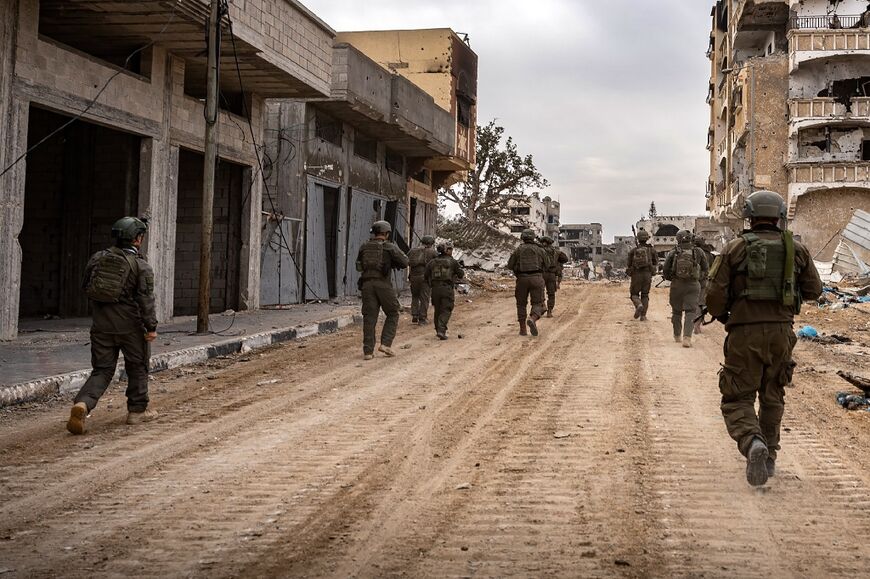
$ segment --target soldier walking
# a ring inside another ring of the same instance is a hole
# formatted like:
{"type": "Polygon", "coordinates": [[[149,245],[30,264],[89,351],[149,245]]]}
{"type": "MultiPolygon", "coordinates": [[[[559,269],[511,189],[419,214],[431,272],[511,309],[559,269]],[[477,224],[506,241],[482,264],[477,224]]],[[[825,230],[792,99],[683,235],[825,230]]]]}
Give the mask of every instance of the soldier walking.
{"type": "Polygon", "coordinates": [[[634,318],[646,322],[649,303],[649,298],[653,274],[657,271],[659,259],[655,249],[648,244],[650,235],[646,230],[640,230],[637,235],[637,246],[628,253],[627,272],[631,279],[630,288],[630,298],[635,307],[634,318]]]}
{"type": "Polygon", "coordinates": [[[412,296],[411,310],[412,314],[412,323],[423,325],[428,325],[428,313],[431,295],[431,287],[425,280],[427,264],[438,255],[434,247],[435,241],[434,237],[428,235],[421,238],[422,247],[417,247],[411,250],[408,255],[409,267],[409,279],[412,296]]]}
{"type": "Polygon", "coordinates": [[[508,261],[507,268],[515,273],[516,279],[515,295],[521,336],[527,336],[529,330],[534,337],[538,335],[537,321],[545,314],[545,289],[543,273],[549,266],[549,259],[543,248],[536,243],[536,236],[533,230],[527,229],[522,232],[521,237],[522,244],[513,252],[508,261]],[[529,299],[531,303],[531,311],[527,312],[529,299]]]}
{"type": "Polygon", "coordinates": [[[67,425],[68,432],[78,435],[86,433],[86,419],[107,389],[115,373],[120,353],[123,352],[128,382],[126,392],[128,413],[126,423],[132,425],[149,421],[157,417],[157,412],[149,409],[148,380],[150,353],[150,343],[157,338],[157,322],[155,310],[153,270],[139,252],[147,230],[147,222],[133,217],[125,217],[114,223],[111,233],[116,246],[96,253],[90,259],[85,270],[83,285],[92,306],[91,349],[92,373],[75,398],[67,425]]]}
{"type": "Polygon", "coordinates": [[[426,281],[431,287],[432,304],[434,308],[434,318],[437,337],[441,340],[447,340],[448,325],[455,305],[455,284],[464,277],[464,271],[460,263],[452,257],[453,249],[452,243],[448,242],[437,246],[438,256],[427,264],[425,274],[426,281]]]}
{"type": "Polygon", "coordinates": [[[559,288],[565,263],[569,261],[568,257],[555,245],[552,237],[545,236],[541,238],[542,246],[548,256],[549,266],[543,274],[547,296],[547,308],[546,317],[553,318],[553,312],[556,302],[556,294],[559,288]]]}
{"type": "Polygon", "coordinates": [[[701,288],[701,280],[707,277],[709,266],[704,251],[694,245],[693,234],[687,230],[681,230],[676,235],[678,246],[667,255],[664,266],[664,278],[671,282],[670,293],[670,303],[672,311],[672,322],[675,342],[682,342],[683,347],[691,348],[694,323],[698,311],[701,288]]]}
{"type": "Polygon", "coordinates": [[[398,325],[400,306],[390,275],[393,270],[402,270],[408,267],[408,258],[397,246],[388,240],[392,230],[391,225],[386,220],[373,223],[371,230],[372,238],[360,248],[356,262],[357,271],[361,273],[359,284],[362,302],[364,360],[371,360],[374,356],[377,323],[380,311],[383,310],[386,318],[381,335],[381,344],[378,350],[389,357],[395,356],[392,345],[396,335],[398,325]]]}
{"type": "MultiPolygon", "coordinates": [[[[701,287],[699,305],[694,326],[694,334],[700,334],[703,332],[703,316],[706,309],[705,298],[708,276],[702,276],[700,281],[701,287]]],[[[708,266],[712,266],[715,258],[712,252],[713,248],[702,236],[696,234],[694,237],[695,246],[703,251],[707,260],[708,266]]]]}
{"type": "Polygon", "coordinates": [[[791,380],[794,368],[792,353],[797,340],[793,330],[794,316],[800,312],[801,301],[814,301],[821,295],[822,284],[810,253],[805,246],[794,240],[792,233],[778,228],[786,217],[786,206],[781,196],[771,191],[760,191],[748,196],[744,206],[744,217],[750,220],[751,229],[727,245],[712,267],[705,301],[710,314],[725,325],[727,335],[724,346],[724,362],[719,374],[719,385],[722,396],[721,409],[728,431],[747,461],[746,471],[747,481],[754,486],[764,485],[775,473],[775,463],[780,445],[780,429],[784,408],[785,387],[791,380]],[[756,398],[761,406],[756,414],[756,398]]]}

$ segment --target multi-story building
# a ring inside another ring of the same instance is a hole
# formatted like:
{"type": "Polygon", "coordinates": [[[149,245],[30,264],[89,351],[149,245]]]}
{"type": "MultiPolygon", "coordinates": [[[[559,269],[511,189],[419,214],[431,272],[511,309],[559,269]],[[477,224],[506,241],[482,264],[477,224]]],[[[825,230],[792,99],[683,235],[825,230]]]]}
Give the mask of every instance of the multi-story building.
{"type": "MultiPolygon", "coordinates": [[[[660,256],[665,256],[676,244],[676,235],[681,230],[687,230],[702,237],[718,251],[722,249],[727,242],[734,238],[734,232],[727,224],[715,221],[709,217],[681,215],[683,216],[658,216],[638,221],[636,225],[636,231],[644,230],[651,234],[650,243],[660,256]]],[[[633,238],[629,238],[634,243],[633,238]]]]}
{"type": "Polygon", "coordinates": [[[560,234],[559,245],[569,256],[573,260],[589,260],[597,263],[603,260],[603,229],[601,223],[592,223],[588,224],[565,224],[560,227],[560,234]]]}
{"type": "Polygon", "coordinates": [[[546,228],[546,234],[555,240],[558,239],[560,232],[561,206],[559,201],[554,200],[549,197],[544,197],[543,201],[546,207],[546,217],[547,221],[546,228]]]}
{"type": "MultiPolygon", "coordinates": [[[[81,287],[82,272],[91,253],[110,244],[110,224],[127,213],[151,217],[145,250],[156,272],[155,298],[160,321],[195,312],[199,261],[199,236],[202,190],[206,49],[203,22],[207,5],[199,0],[148,0],[71,2],[67,0],[1,0],[0,5],[0,292],[0,339],[15,338],[20,317],[86,316],[89,308],[81,287]]],[[[292,95],[301,98],[329,97],[334,32],[295,0],[252,0],[230,3],[225,22],[232,20],[236,54],[225,30],[221,74],[223,99],[218,117],[219,162],[216,178],[211,310],[258,308],[259,304],[263,185],[255,144],[263,140],[265,99],[292,95]]]]}
{"type": "Polygon", "coordinates": [[[550,211],[550,205],[551,201],[549,197],[541,199],[539,193],[533,193],[529,195],[516,196],[509,199],[507,210],[510,214],[505,218],[505,223],[500,229],[504,232],[519,237],[524,230],[531,229],[535,232],[536,236],[541,237],[550,233],[548,218],[550,211]]]}
{"type": "Polygon", "coordinates": [[[708,208],[713,219],[730,224],[735,231],[742,227],[741,209],[746,196],[759,189],[769,189],[782,193],[789,206],[789,225],[816,254],[846,226],[854,208],[870,210],[870,29],[870,9],[866,0],[719,0],[714,7],[710,44],[711,76],[708,98],[711,109],[708,148],[710,152],[710,175],[707,186],[708,208]]]}

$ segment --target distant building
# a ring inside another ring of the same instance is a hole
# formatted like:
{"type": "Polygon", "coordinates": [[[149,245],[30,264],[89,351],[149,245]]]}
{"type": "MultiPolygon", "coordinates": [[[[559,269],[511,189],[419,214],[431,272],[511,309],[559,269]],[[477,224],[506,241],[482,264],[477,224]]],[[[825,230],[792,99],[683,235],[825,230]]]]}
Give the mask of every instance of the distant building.
{"type": "Polygon", "coordinates": [[[508,210],[510,214],[506,219],[506,224],[499,229],[518,238],[525,229],[532,229],[539,238],[545,235],[552,235],[553,231],[550,223],[553,213],[552,203],[556,203],[555,219],[558,223],[558,203],[554,202],[548,197],[541,199],[538,192],[527,196],[520,196],[510,199],[508,210]]]}
{"type": "Polygon", "coordinates": [[[597,263],[603,260],[603,235],[601,223],[591,223],[589,224],[568,224],[560,226],[560,239],[559,244],[572,260],[590,260],[597,263]]]}
{"type": "MultiPolygon", "coordinates": [[[[687,230],[695,234],[700,235],[718,251],[735,235],[727,224],[719,223],[714,221],[708,217],[700,216],[657,216],[653,218],[637,221],[636,227],[637,231],[645,230],[652,236],[650,242],[660,256],[664,257],[676,244],[676,235],[681,230],[687,230]]],[[[632,244],[634,244],[634,237],[628,237],[632,244]]]]}
{"type": "Polygon", "coordinates": [[[547,212],[547,234],[555,240],[559,238],[560,232],[560,225],[561,211],[560,202],[553,200],[549,197],[545,197],[543,200],[546,206],[547,212]]]}

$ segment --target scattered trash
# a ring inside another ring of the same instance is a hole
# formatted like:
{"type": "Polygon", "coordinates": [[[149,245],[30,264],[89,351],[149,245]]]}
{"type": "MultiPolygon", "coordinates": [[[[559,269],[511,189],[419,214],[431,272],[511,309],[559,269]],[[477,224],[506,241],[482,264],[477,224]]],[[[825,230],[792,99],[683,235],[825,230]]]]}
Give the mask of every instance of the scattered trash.
{"type": "Polygon", "coordinates": [[[281,380],[277,379],[270,379],[272,380],[268,380],[262,381],[257,383],[257,386],[263,386],[276,384],[281,380]]]}
{"type": "Polygon", "coordinates": [[[472,487],[471,483],[462,483],[456,487],[456,490],[470,490],[472,487]]]}
{"type": "Polygon", "coordinates": [[[810,340],[818,337],[818,331],[814,327],[810,326],[805,326],[798,330],[797,335],[799,338],[806,339],[810,340]]]}
{"type": "Polygon", "coordinates": [[[568,432],[557,432],[554,434],[554,438],[559,439],[563,439],[568,438],[572,436],[572,433],[568,432]]]}
{"type": "Polygon", "coordinates": [[[408,350],[412,348],[412,345],[410,344],[406,344],[401,347],[402,350],[408,350]]]}
{"type": "Polygon", "coordinates": [[[630,562],[627,561],[623,559],[616,559],[613,563],[617,566],[629,567],[631,566],[630,562]]]}
{"type": "Polygon", "coordinates": [[[837,401],[840,406],[850,411],[861,410],[866,410],[870,411],[870,398],[862,395],[845,393],[844,391],[837,394],[837,401]]]}

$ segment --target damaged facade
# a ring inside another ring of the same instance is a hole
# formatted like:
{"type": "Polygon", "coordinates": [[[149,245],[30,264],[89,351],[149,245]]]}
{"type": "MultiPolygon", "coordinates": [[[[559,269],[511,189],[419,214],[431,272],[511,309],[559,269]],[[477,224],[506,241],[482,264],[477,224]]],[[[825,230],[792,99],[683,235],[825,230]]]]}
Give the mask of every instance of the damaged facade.
{"type": "Polygon", "coordinates": [[[710,175],[707,187],[708,209],[715,220],[730,224],[735,231],[742,228],[741,209],[746,196],[759,189],[770,189],[784,195],[788,205],[789,227],[799,234],[813,254],[829,260],[835,248],[828,242],[842,231],[856,209],[870,210],[870,11],[865,0],[741,0],[719,1],[714,8],[709,54],[712,68],[708,99],[711,109],[711,121],[707,147],[710,151],[710,175]]]}
{"type": "MultiPolygon", "coordinates": [[[[80,288],[82,271],[91,253],[110,244],[110,225],[123,214],[146,215],[151,221],[144,251],[155,270],[157,311],[161,322],[196,312],[203,163],[206,1],[0,0],[0,172],[0,288],[4,296],[0,319],[0,339],[15,338],[20,317],[86,317],[89,308],[80,288]]],[[[435,186],[460,177],[474,159],[458,153],[456,116],[427,91],[378,66],[346,44],[336,44],[334,31],[295,0],[249,0],[231,3],[224,24],[216,180],[211,311],[255,309],[265,303],[291,303],[314,296],[339,295],[354,281],[344,264],[356,236],[366,236],[372,219],[391,218],[401,238],[434,230],[435,186]],[[236,44],[230,43],[230,22],[236,44]]],[[[476,55],[472,71],[462,95],[476,95],[476,55]]]]}
{"type": "Polygon", "coordinates": [[[716,222],[708,217],[684,215],[680,216],[658,216],[638,221],[635,227],[637,231],[643,230],[649,232],[651,236],[650,243],[661,257],[665,257],[669,251],[677,245],[676,236],[680,230],[687,230],[704,238],[706,242],[712,245],[716,251],[721,250],[727,242],[734,238],[734,234],[728,225],[716,222]]]}
{"type": "Polygon", "coordinates": [[[508,206],[506,210],[509,214],[505,216],[506,225],[500,227],[502,231],[519,237],[525,229],[532,229],[538,237],[550,236],[554,239],[559,237],[560,204],[549,197],[541,198],[539,193],[535,192],[530,195],[514,197],[508,200],[508,206]]]}
{"type": "Polygon", "coordinates": [[[603,259],[603,226],[599,223],[592,223],[588,224],[565,224],[560,227],[559,247],[574,261],[589,260],[599,264],[603,259]]]}
{"type": "MultiPolygon", "coordinates": [[[[421,236],[435,234],[437,190],[464,179],[473,162],[474,146],[469,149],[467,138],[475,138],[477,57],[467,44],[449,29],[422,31],[339,33],[332,51],[331,88],[328,98],[270,100],[267,105],[266,150],[270,162],[267,182],[274,195],[274,205],[264,203],[263,212],[270,215],[264,231],[261,301],[265,307],[358,294],[355,257],[361,245],[368,239],[371,222],[382,219],[391,222],[396,243],[404,251],[420,243],[421,236]],[[421,60],[405,63],[392,41],[396,34],[403,37],[402,49],[421,60]]],[[[394,278],[399,289],[405,286],[405,276],[398,272],[394,278]]]]}

